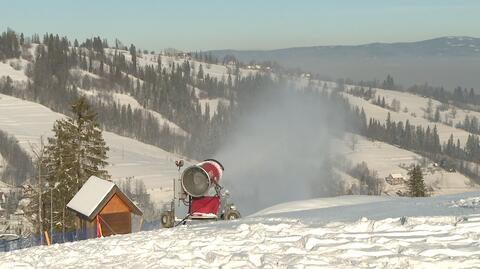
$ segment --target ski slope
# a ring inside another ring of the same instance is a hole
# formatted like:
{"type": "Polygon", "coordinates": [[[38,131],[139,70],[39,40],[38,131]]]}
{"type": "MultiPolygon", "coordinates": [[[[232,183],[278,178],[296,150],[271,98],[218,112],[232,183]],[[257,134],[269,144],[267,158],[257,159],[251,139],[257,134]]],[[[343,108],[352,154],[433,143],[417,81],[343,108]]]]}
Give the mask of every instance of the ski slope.
{"type": "MultiPolygon", "coordinates": [[[[174,161],[182,157],[168,152],[156,147],[142,143],[136,140],[114,134],[110,132],[103,132],[104,139],[110,148],[108,155],[109,159],[107,160],[110,164],[107,169],[114,180],[130,177],[143,180],[154,201],[159,204],[163,203],[171,198],[171,192],[166,191],[172,184],[172,179],[179,176],[174,161]]],[[[32,149],[38,149],[42,136],[45,143],[47,142],[47,138],[53,136],[52,130],[54,121],[66,117],[63,115],[52,111],[48,108],[39,104],[9,96],[0,94],[0,129],[15,137],[19,143],[27,152],[32,153],[32,149]]]]}
{"type": "Polygon", "coordinates": [[[175,228],[108,237],[58,245],[37,247],[0,254],[2,268],[173,268],[433,268],[478,268],[480,257],[479,233],[480,229],[480,192],[449,196],[441,196],[433,198],[389,198],[346,196],[318,200],[300,211],[292,203],[276,206],[282,213],[265,211],[253,216],[235,221],[183,226],[175,228]]]}

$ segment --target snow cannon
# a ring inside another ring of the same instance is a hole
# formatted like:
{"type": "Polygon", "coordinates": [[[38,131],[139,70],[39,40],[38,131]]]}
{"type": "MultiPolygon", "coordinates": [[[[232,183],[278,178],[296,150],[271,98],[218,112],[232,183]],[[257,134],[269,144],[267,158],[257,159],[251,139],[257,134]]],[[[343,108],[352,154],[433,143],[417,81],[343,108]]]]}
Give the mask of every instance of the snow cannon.
{"type": "Polygon", "coordinates": [[[208,193],[209,189],[213,186],[217,186],[221,178],[224,169],[221,163],[213,159],[209,159],[197,164],[189,167],[185,169],[181,177],[181,184],[183,189],[186,193],[192,197],[201,197],[208,193]]]}
{"type": "MultiPolygon", "coordinates": [[[[224,169],[223,165],[215,159],[208,159],[195,165],[186,168],[183,173],[179,174],[179,178],[173,180],[173,198],[170,205],[170,209],[162,212],[161,223],[162,227],[167,228],[171,228],[189,222],[219,220],[232,220],[240,218],[241,216],[235,205],[229,201],[229,192],[222,187],[220,183],[224,169]],[[188,209],[188,213],[182,220],[176,222],[175,208],[176,200],[179,206],[181,201],[188,209]],[[182,185],[177,191],[176,186],[182,185]],[[209,191],[213,188],[215,192],[209,191]],[[178,193],[180,197],[175,196],[178,193]]],[[[180,160],[175,162],[176,165],[179,170],[183,166],[184,162],[180,160]]]]}

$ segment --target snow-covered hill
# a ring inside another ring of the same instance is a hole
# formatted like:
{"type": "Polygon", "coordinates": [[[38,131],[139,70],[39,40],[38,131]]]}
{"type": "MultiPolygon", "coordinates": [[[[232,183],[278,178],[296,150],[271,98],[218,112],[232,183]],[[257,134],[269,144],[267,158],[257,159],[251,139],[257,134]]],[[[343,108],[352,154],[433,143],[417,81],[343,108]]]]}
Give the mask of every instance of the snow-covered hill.
{"type": "MultiPolygon", "coordinates": [[[[110,100],[114,102],[119,105],[130,106],[132,110],[136,109],[140,109],[144,113],[148,113],[157,119],[159,126],[168,126],[171,131],[179,135],[186,136],[189,134],[176,124],[168,120],[164,116],[157,112],[149,109],[145,109],[136,99],[127,94],[117,93],[102,93],[101,95],[99,91],[93,90],[89,90],[89,91],[78,88],[81,94],[85,95],[88,98],[102,99],[104,101],[109,102],[110,100]],[[109,98],[103,98],[107,96],[109,98]]],[[[84,72],[90,74],[92,73],[84,72]]]]}
{"type": "MultiPolygon", "coordinates": [[[[431,100],[433,108],[433,111],[435,111],[436,107],[442,105],[441,102],[434,100],[429,99],[429,98],[409,93],[382,89],[376,89],[375,89],[377,96],[385,97],[386,103],[389,104],[391,103],[393,99],[400,101],[401,106],[401,110],[407,109],[409,114],[415,113],[418,117],[423,117],[428,104],[429,100],[431,100]]],[[[474,116],[480,119],[480,112],[472,111],[473,110],[462,109],[450,104],[448,105],[448,109],[444,111],[440,111],[440,121],[445,122],[445,120],[451,121],[454,127],[457,123],[463,122],[467,115],[470,117],[474,116]],[[452,109],[456,110],[453,117],[452,113],[452,109]]]]}
{"type": "MultiPolygon", "coordinates": [[[[417,115],[419,114],[412,115],[411,112],[405,112],[401,111],[397,112],[389,110],[373,104],[362,98],[354,96],[350,94],[344,93],[344,96],[348,98],[349,102],[353,105],[363,108],[368,118],[373,118],[378,120],[383,123],[387,118],[389,112],[392,120],[397,122],[400,121],[404,122],[408,119],[411,125],[422,126],[425,128],[428,126],[432,127],[437,126],[439,137],[442,144],[447,141],[452,133],[455,139],[459,138],[463,146],[464,145],[470,133],[461,129],[455,128],[442,123],[437,123],[431,122],[424,118],[423,119],[423,114],[417,115]]],[[[411,103],[403,103],[402,107],[405,106],[415,108],[413,107],[419,108],[417,104],[423,103],[424,107],[427,102],[416,101],[411,103]]],[[[414,101],[418,98],[422,98],[411,94],[409,94],[414,101]]]]}
{"type": "MultiPolygon", "coordinates": [[[[373,169],[378,172],[379,178],[383,179],[392,174],[400,174],[408,179],[408,170],[412,164],[426,162],[426,169],[424,169],[424,179],[427,186],[432,189],[434,195],[459,193],[469,191],[480,190],[480,186],[477,185],[468,178],[457,172],[448,172],[439,167],[435,167],[432,162],[413,152],[379,141],[372,141],[361,136],[355,134],[356,140],[354,150],[352,150],[351,139],[352,134],[347,134],[344,139],[337,144],[340,152],[344,154],[347,160],[350,160],[354,165],[365,161],[369,168],[373,169]]],[[[397,190],[406,191],[406,184],[396,185],[391,185],[385,182],[384,192],[390,195],[395,195],[397,190]]]]}
{"type": "MultiPolygon", "coordinates": [[[[146,66],[148,65],[157,66],[160,58],[162,64],[162,68],[166,68],[167,70],[171,70],[173,64],[177,65],[182,65],[185,61],[189,61],[190,64],[197,72],[202,64],[204,73],[209,75],[211,77],[219,79],[217,80],[227,79],[229,72],[233,72],[233,66],[230,67],[225,65],[208,63],[197,61],[189,56],[174,56],[154,54],[137,54],[137,64],[140,66],[146,66]]],[[[110,48],[105,48],[106,55],[112,56],[115,54],[115,50],[119,54],[124,54],[126,61],[132,61],[132,57],[129,51],[123,50],[117,50],[110,48]]],[[[259,71],[241,68],[239,70],[242,77],[254,75],[259,71]]],[[[236,78],[232,74],[232,79],[236,78]]]]}
{"type": "Polygon", "coordinates": [[[3,268],[89,268],[93,267],[154,268],[343,268],[476,268],[480,259],[479,231],[480,227],[480,192],[450,196],[440,196],[433,198],[391,198],[386,200],[372,197],[345,196],[314,201],[300,211],[291,203],[277,206],[277,212],[268,211],[236,221],[187,226],[77,242],[58,245],[37,247],[0,254],[0,261],[3,268]]]}
{"type": "MultiPolygon", "coordinates": [[[[104,132],[103,134],[107,144],[110,148],[108,155],[110,164],[107,169],[114,179],[120,179],[128,177],[133,177],[143,180],[154,201],[158,203],[171,199],[171,193],[165,190],[171,187],[173,178],[178,177],[178,172],[173,161],[182,157],[165,151],[159,148],[145,144],[133,139],[120,136],[110,132],[104,132]]],[[[54,112],[48,108],[39,104],[0,94],[0,129],[15,137],[23,148],[28,152],[32,153],[32,146],[35,150],[39,146],[41,137],[43,137],[45,144],[48,137],[52,136],[52,130],[54,121],[65,116],[54,112]]]]}
{"type": "MultiPolygon", "coordinates": [[[[160,150],[159,154],[153,153],[155,159],[168,160],[166,166],[158,165],[150,158],[146,157],[145,152],[156,152],[157,148],[153,147],[146,150],[130,150],[132,143],[147,145],[106,132],[105,137],[112,142],[110,161],[113,165],[109,169],[114,177],[121,178],[133,176],[144,180],[154,197],[170,197],[163,191],[170,188],[172,178],[178,174],[169,162],[175,159],[174,155],[160,150]],[[159,170],[169,171],[167,175],[159,170]],[[158,177],[164,178],[159,181],[158,177]]],[[[392,120],[409,120],[411,124],[426,126],[437,125],[441,142],[445,142],[452,134],[464,143],[470,133],[441,123],[433,123],[423,118],[423,110],[429,99],[407,93],[376,89],[377,95],[385,97],[388,104],[394,99],[400,100],[402,109],[397,113],[372,104],[364,99],[345,93],[352,104],[364,108],[367,116],[384,121],[390,112],[392,120]],[[408,112],[403,111],[406,106],[408,112]]],[[[342,141],[341,151],[355,164],[365,160],[368,166],[378,172],[381,179],[392,173],[400,173],[406,175],[406,169],[409,165],[422,159],[419,155],[381,142],[372,142],[361,138],[355,151],[351,152],[346,145],[350,141],[342,141]]],[[[15,135],[27,150],[31,150],[28,141],[38,140],[39,135],[48,136],[54,120],[61,116],[43,107],[46,114],[36,110],[32,113],[18,113],[16,109],[7,106],[0,108],[6,112],[0,118],[6,124],[0,128],[15,135]],[[42,119],[42,115],[49,115],[42,119]]],[[[204,73],[221,80],[225,80],[232,71],[233,66],[203,63],[195,60],[187,55],[181,56],[173,56],[139,53],[136,58],[139,66],[156,66],[160,58],[163,67],[170,71],[173,64],[180,65],[188,60],[192,68],[197,71],[202,64],[204,73]]],[[[448,173],[440,169],[430,167],[429,172],[425,175],[427,183],[434,189],[434,194],[449,193],[455,193],[473,189],[469,179],[458,173],[448,173]]],[[[97,89],[88,91],[77,88],[83,93],[93,98],[103,98],[106,102],[110,101],[140,109],[153,115],[158,121],[160,125],[167,125],[178,134],[188,136],[189,134],[173,122],[169,121],[160,113],[144,107],[136,100],[132,96],[114,91],[105,93],[102,89],[97,89]]],[[[0,64],[0,77],[8,75],[17,83],[24,83],[29,79],[24,75],[29,61],[23,58],[8,60],[0,64]]],[[[229,100],[222,98],[213,98],[208,96],[207,91],[191,87],[200,104],[202,113],[206,113],[207,104],[212,118],[219,105],[230,106],[229,100]]],[[[290,78],[297,87],[304,87],[312,83],[319,89],[326,88],[330,90],[336,87],[336,83],[312,80],[306,77],[290,78]]],[[[79,77],[87,76],[93,79],[101,79],[98,75],[76,68],[69,71],[73,77],[79,77]]],[[[467,114],[476,115],[480,113],[465,111],[458,109],[454,123],[461,119],[467,114]]],[[[254,75],[259,70],[240,69],[240,76],[254,75]]],[[[131,54],[125,50],[117,50],[116,53],[120,53],[124,55],[127,61],[131,61],[131,54]]],[[[114,49],[106,48],[106,56],[112,57],[115,53],[114,49]]],[[[386,188],[387,193],[394,194],[398,187],[386,188]]],[[[28,51],[33,55],[37,45],[33,44],[28,51]]],[[[439,102],[433,101],[433,107],[438,106],[439,102]]],[[[442,112],[442,119],[446,116],[448,112],[442,112]]],[[[355,86],[346,84],[347,89],[355,86]]],[[[94,60],[94,67],[100,63],[94,60]]],[[[105,70],[110,66],[106,65],[105,70]]]]}

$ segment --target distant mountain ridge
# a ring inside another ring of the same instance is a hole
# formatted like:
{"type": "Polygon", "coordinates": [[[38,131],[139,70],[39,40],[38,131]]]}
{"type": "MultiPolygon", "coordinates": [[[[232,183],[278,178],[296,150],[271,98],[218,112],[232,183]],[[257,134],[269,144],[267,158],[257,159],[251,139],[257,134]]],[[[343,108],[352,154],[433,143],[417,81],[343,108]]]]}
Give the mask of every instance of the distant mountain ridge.
{"type": "Polygon", "coordinates": [[[366,53],[365,55],[392,55],[387,53],[408,54],[412,55],[424,53],[432,55],[443,54],[461,55],[480,54],[480,38],[464,36],[449,36],[419,41],[409,42],[401,42],[389,43],[377,42],[358,45],[327,45],[317,46],[295,47],[270,50],[233,50],[229,49],[221,50],[212,50],[212,53],[218,54],[238,54],[239,57],[246,57],[253,54],[264,55],[276,55],[289,53],[293,53],[297,54],[301,53],[310,52],[321,53],[326,52],[330,53],[335,52],[358,52],[362,51],[366,53]]]}
{"type": "Polygon", "coordinates": [[[220,58],[229,55],[233,55],[243,62],[257,61],[275,61],[287,67],[296,68],[315,73],[334,79],[339,78],[350,78],[356,80],[371,80],[376,79],[383,80],[387,74],[391,74],[399,81],[406,86],[416,83],[427,83],[450,88],[458,86],[480,88],[480,80],[477,75],[480,67],[480,38],[461,36],[449,36],[413,42],[383,43],[372,43],[360,45],[347,45],[299,47],[271,50],[215,50],[210,52],[220,58]]]}

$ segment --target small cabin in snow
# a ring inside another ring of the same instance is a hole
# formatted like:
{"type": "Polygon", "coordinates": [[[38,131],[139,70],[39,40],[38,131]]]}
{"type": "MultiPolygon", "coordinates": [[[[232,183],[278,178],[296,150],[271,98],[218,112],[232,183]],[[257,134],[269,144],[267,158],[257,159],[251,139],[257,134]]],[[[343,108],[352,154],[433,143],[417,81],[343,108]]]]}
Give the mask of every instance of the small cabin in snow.
{"type": "Polygon", "coordinates": [[[401,174],[392,174],[394,173],[390,174],[385,178],[386,182],[390,184],[391,185],[398,185],[406,183],[406,178],[401,174]]]}
{"type": "Polygon", "coordinates": [[[77,216],[76,225],[78,231],[86,235],[87,238],[92,238],[98,236],[100,229],[102,237],[116,234],[126,234],[132,232],[132,214],[142,215],[141,211],[113,182],[101,179],[92,175],[67,205],[68,209],[75,211],[77,216]]]}

